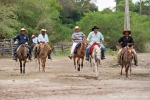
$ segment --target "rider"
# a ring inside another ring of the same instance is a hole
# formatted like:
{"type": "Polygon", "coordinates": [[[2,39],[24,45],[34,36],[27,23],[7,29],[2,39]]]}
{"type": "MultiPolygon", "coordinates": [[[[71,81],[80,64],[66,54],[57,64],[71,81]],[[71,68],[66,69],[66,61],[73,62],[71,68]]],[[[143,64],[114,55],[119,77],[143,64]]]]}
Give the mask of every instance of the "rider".
{"type": "Polygon", "coordinates": [[[70,56],[68,56],[71,60],[72,58],[72,57],[74,54],[74,50],[77,44],[82,42],[83,37],[84,37],[86,36],[82,33],[84,32],[81,32],[79,26],[75,26],[74,31],[74,33],[72,35],[73,44],[71,49],[71,53],[70,56]]]}
{"type": "Polygon", "coordinates": [[[37,50],[36,52],[37,49],[36,49],[38,45],[38,39],[36,35],[32,35],[31,39],[32,37],[32,42],[33,42],[31,46],[32,50],[34,52],[34,56],[36,59],[36,54],[37,50]]]}
{"type": "MultiPolygon", "coordinates": [[[[130,36],[131,32],[130,30],[124,30],[123,32],[124,36],[123,36],[118,40],[118,44],[121,49],[119,50],[118,55],[118,62],[120,65],[120,58],[123,47],[124,48],[128,45],[126,44],[134,45],[134,42],[132,37],[130,36]]],[[[134,65],[138,66],[138,63],[137,54],[134,48],[133,47],[132,52],[134,56],[134,63],[135,61],[134,65]]]]}
{"type": "MultiPolygon", "coordinates": [[[[23,44],[30,42],[29,41],[28,34],[27,36],[26,31],[23,27],[20,31],[20,33],[13,38],[13,39],[15,43],[17,39],[18,43],[14,50],[14,55],[13,60],[17,60],[17,53],[16,52],[19,46],[23,44]]],[[[29,50],[29,60],[31,60],[31,48],[29,45],[27,46],[29,50]]]]}
{"type": "Polygon", "coordinates": [[[101,59],[105,59],[105,54],[104,56],[105,50],[105,48],[103,44],[102,43],[104,42],[104,38],[102,34],[97,30],[100,29],[96,26],[95,25],[92,29],[92,32],[90,32],[87,38],[87,41],[91,42],[90,43],[90,44],[86,49],[86,59],[85,60],[89,61],[89,52],[91,45],[95,42],[99,44],[100,44],[100,45],[102,49],[102,55],[101,59]],[[103,42],[100,42],[100,38],[102,41],[103,42]]]}
{"type": "Polygon", "coordinates": [[[35,35],[32,35],[31,39],[32,37],[32,42],[37,45],[38,43],[38,39],[35,35]]]}
{"type": "MultiPolygon", "coordinates": [[[[49,40],[48,35],[46,33],[46,29],[41,29],[41,31],[39,32],[41,32],[38,36],[38,42],[41,43],[45,43],[49,51],[48,54],[48,59],[51,59],[51,48],[49,44],[48,45],[49,40]]],[[[38,47],[40,46],[36,46],[38,47]]],[[[37,49],[38,49],[39,48],[37,48],[37,49]]]]}

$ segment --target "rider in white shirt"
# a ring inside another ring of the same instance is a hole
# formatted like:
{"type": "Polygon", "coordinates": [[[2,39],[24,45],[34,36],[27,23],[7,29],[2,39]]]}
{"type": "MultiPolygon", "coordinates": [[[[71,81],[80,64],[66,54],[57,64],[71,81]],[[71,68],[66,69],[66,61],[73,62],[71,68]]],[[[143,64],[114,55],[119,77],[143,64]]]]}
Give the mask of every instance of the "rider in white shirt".
{"type": "Polygon", "coordinates": [[[41,31],[39,32],[41,32],[38,37],[38,42],[41,43],[45,43],[48,49],[49,49],[48,58],[49,59],[51,59],[51,55],[50,57],[51,52],[51,48],[49,44],[48,45],[49,40],[48,35],[46,33],[46,29],[41,29],[41,31]]]}

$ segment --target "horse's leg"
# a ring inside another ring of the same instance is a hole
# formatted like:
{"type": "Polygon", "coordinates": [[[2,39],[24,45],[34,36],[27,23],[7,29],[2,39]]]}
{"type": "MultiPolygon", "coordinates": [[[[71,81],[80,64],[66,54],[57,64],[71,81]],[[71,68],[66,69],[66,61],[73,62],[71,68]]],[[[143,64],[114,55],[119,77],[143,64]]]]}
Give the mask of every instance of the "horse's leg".
{"type": "Polygon", "coordinates": [[[126,79],[128,77],[128,73],[129,65],[128,63],[126,66],[125,72],[126,70],[126,79]]]}
{"type": "Polygon", "coordinates": [[[25,75],[25,67],[26,61],[24,61],[23,66],[23,72],[25,75]]]}
{"type": "Polygon", "coordinates": [[[77,63],[78,67],[78,71],[80,71],[80,58],[78,56],[77,63]]]}
{"type": "Polygon", "coordinates": [[[121,73],[120,73],[122,76],[122,72],[124,64],[122,62],[121,65],[121,73]]]}
{"type": "Polygon", "coordinates": [[[22,61],[20,61],[20,73],[22,73],[22,61]]]}
{"type": "Polygon", "coordinates": [[[39,70],[40,73],[40,58],[38,58],[39,70]]]}
{"type": "Polygon", "coordinates": [[[95,70],[94,68],[95,72],[95,76],[98,77],[98,70],[97,63],[99,62],[94,60],[94,66],[95,70]]]}
{"type": "Polygon", "coordinates": [[[76,57],[73,57],[74,65],[76,70],[76,57]]]}
{"type": "Polygon", "coordinates": [[[130,63],[130,67],[129,65],[130,69],[130,76],[131,74],[131,70],[132,72],[131,65],[131,61],[130,63]]]}
{"type": "Polygon", "coordinates": [[[95,60],[96,59],[92,58],[92,69],[94,73],[95,71],[95,60]]]}
{"type": "Polygon", "coordinates": [[[42,71],[45,72],[45,65],[46,59],[43,59],[42,62],[42,69],[43,67],[42,71]]]}
{"type": "Polygon", "coordinates": [[[84,58],[83,56],[81,64],[81,68],[83,68],[83,64],[84,58]]]}

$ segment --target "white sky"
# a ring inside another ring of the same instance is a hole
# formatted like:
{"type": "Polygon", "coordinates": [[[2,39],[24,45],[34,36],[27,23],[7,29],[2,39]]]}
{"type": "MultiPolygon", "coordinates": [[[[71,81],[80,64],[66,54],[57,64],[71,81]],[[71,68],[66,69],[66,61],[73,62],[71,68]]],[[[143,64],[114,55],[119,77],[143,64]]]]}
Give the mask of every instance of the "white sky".
{"type": "MultiPolygon", "coordinates": [[[[110,8],[111,9],[116,6],[116,2],[113,1],[115,0],[97,0],[96,6],[97,4],[99,11],[101,11],[106,8],[110,8]]],[[[133,0],[133,2],[140,1],[138,0],[133,0]]]]}

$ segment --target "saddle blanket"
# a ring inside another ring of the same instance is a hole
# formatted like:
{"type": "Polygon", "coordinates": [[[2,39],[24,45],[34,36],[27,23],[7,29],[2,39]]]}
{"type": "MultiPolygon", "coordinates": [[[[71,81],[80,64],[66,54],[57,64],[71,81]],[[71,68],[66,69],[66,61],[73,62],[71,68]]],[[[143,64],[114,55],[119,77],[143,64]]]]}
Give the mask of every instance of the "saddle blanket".
{"type": "Polygon", "coordinates": [[[98,43],[94,42],[91,46],[89,51],[88,54],[91,55],[95,45],[98,45],[100,48],[100,45],[98,43]]]}

